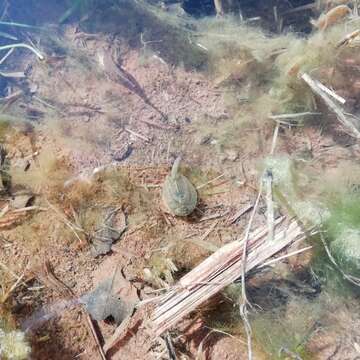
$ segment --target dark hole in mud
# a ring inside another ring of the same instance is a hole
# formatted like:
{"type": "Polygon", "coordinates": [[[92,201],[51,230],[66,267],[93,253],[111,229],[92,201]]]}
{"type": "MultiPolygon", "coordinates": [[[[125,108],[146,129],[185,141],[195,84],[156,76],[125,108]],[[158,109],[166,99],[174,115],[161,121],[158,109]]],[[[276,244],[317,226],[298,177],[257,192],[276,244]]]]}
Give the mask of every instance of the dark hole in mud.
{"type": "MultiPolygon", "coordinates": [[[[295,0],[291,1],[279,0],[271,0],[266,2],[259,0],[222,0],[222,5],[226,13],[239,17],[247,21],[251,21],[255,20],[270,31],[279,32],[279,23],[282,22],[282,26],[301,33],[310,33],[312,29],[311,25],[309,21],[313,14],[314,7],[310,5],[315,3],[310,0],[295,0]],[[306,6],[301,11],[294,11],[296,8],[306,6]],[[305,8],[308,4],[309,8],[305,8]]],[[[199,17],[214,16],[216,12],[213,0],[183,0],[182,7],[186,13],[195,17],[199,17]]]]}
{"type": "Polygon", "coordinates": [[[203,1],[195,0],[184,0],[182,6],[186,13],[187,13],[196,17],[206,16],[210,16],[215,14],[215,10],[214,1],[212,0],[201,0],[203,1]]]}
{"type": "Polygon", "coordinates": [[[104,318],[105,323],[109,324],[110,325],[116,325],[116,323],[114,317],[111,315],[109,316],[105,319],[104,318]]]}

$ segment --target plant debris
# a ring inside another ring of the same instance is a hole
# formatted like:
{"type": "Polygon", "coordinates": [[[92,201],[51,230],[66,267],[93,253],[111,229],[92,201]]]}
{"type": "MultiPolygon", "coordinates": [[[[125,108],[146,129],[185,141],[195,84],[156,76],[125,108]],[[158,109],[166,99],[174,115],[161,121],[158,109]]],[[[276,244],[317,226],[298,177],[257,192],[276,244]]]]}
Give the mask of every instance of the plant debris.
{"type": "Polygon", "coordinates": [[[115,322],[118,325],[132,313],[136,304],[139,299],[137,293],[137,289],[127,281],[120,270],[115,269],[113,277],[106,280],[100,284],[92,291],[81,298],[81,302],[84,304],[86,309],[94,320],[100,321],[112,318],[115,322]]]}
{"type": "Polygon", "coordinates": [[[120,208],[115,209],[113,208],[109,208],[103,210],[103,216],[99,216],[99,219],[103,218],[103,224],[98,228],[90,235],[91,241],[91,252],[94,257],[106,254],[111,251],[112,244],[116,241],[120,239],[121,235],[125,232],[127,227],[125,214],[120,208]],[[121,218],[119,221],[119,217],[121,218]]]}

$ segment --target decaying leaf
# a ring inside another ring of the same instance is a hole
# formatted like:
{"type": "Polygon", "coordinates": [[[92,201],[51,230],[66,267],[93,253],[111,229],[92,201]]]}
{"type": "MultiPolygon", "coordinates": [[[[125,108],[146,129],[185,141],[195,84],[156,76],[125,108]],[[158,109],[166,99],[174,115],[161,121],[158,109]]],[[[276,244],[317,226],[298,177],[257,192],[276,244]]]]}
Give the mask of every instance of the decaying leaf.
{"type": "Polygon", "coordinates": [[[106,254],[110,252],[112,244],[119,239],[126,229],[127,225],[126,222],[126,218],[124,212],[120,209],[108,208],[104,210],[102,218],[102,224],[100,224],[94,232],[91,237],[91,254],[95,257],[106,254]]]}
{"type": "Polygon", "coordinates": [[[113,318],[117,325],[119,324],[132,313],[135,305],[139,300],[136,288],[125,278],[120,270],[116,269],[113,277],[102,282],[91,292],[82,297],[81,301],[84,303],[86,309],[90,314],[93,319],[98,321],[113,318]]]}

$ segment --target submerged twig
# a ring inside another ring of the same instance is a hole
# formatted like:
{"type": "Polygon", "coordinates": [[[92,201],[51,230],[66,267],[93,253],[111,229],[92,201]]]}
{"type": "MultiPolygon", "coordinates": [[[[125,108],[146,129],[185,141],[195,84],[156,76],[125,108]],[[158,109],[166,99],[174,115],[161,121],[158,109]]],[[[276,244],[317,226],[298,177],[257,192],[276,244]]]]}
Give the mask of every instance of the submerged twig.
{"type": "Polygon", "coordinates": [[[301,113],[297,113],[279,114],[272,114],[268,116],[271,119],[277,120],[278,119],[290,119],[297,118],[305,116],[314,115],[321,115],[321,113],[317,112],[299,112],[301,113]]]}
{"type": "Polygon", "coordinates": [[[224,11],[223,2],[222,0],[214,0],[214,6],[216,11],[216,15],[218,16],[222,16],[224,15],[224,11]]]}
{"type": "Polygon", "coordinates": [[[0,47],[0,51],[3,50],[11,49],[16,48],[25,48],[33,52],[40,60],[44,60],[45,58],[40,52],[40,51],[31,46],[24,43],[18,43],[16,44],[12,44],[1,46],[0,47]]]}
{"type": "Polygon", "coordinates": [[[273,194],[272,190],[273,182],[273,177],[272,173],[269,169],[265,174],[264,178],[264,182],[266,190],[266,194],[267,214],[267,222],[269,234],[269,241],[273,241],[274,237],[274,209],[273,194]]]}
{"type": "Polygon", "coordinates": [[[302,248],[300,249],[287,254],[268,261],[263,264],[256,269],[260,269],[266,267],[282,260],[301,253],[311,249],[314,247],[312,246],[308,246],[304,248],[302,248]]]}
{"type": "Polygon", "coordinates": [[[253,205],[254,204],[250,204],[236,212],[234,216],[229,220],[229,224],[233,224],[238,221],[239,218],[250,210],[252,209],[253,205]]]}
{"type": "Polygon", "coordinates": [[[348,34],[343,38],[336,44],[336,48],[338,48],[344,45],[346,45],[350,43],[356,38],[360,35],[360,30],[358,29],[348,34]]]}
{"type": "Polygon", "coordinates": [[[147,137],[128,128],[125,128],[124,130],[132,135],[141,139],[145,141],[146,142],[150,142],[150,139],[147,137]]]}
{"type": "Polygon", "coordinates": [[[360,131],[356,127],[346,116],[343,111],[330,97],[323,89],[319,87],[319,82],[313,80],[307,73],[303,73],[301,77],[318,96],[320,96],[329,108],[329,109],[335,113],[339,122],[351,132],[353,136],[359,139],[360,137],[360,131]]]}
{"type": "Polygon", "coordinates": [[[27,206],[29,207],[25,207],[13,210],[12,213],[20,213],[30,211],[36,210],[41,211],[46,211],[49,209],[37,206],[27,206]]]}
{"type": "Polygon", "coordinates": [[[24,278],[25,274],[24,272],[17,280],[13,285],[5,294],[1,299],[1,303],[5,303],[6,302],[8,298],[11,294],[16,288],[22,280],[24,278]]]}
{"type": "Polygon", "coordinates": [[[226,174],[224,173],[220,175],[211,180],[196,187],[197,190],[199,190],[208,185],[223,177],[226,174]]]}
{"type": "Polygon", "coordinates": [[[245,276],[246,272],[247,260],[247,248],[250,235],[250,232],[255,215],[258,207],[262,192],[262,183],[260,183],[260,187],[258,195],[255,202],[253,210],[251,214],[250,219],[248,224],[243,242],[242,259],[241,273],[242,289],[241,294],[242,292],[242,301],[240,305],[240,314],[243,320],[245,327],[247,337],[248,359],[251,360],[252,358],[252,331],[250,323],[247,316],[248,311],[247,310],[247,305],[251,305],[247,298],[245,276]]]}
{"type": "Polygon", "coordinates": [[[0,65],[9,57],[14,50],[14,48],[12,48],[3,56],[5,57],[2,57],[0,61],[0,65]]]}
{"type": "Polygon", "coordinates": [[[327,87],[318,81],[316,80],[314,80],[317,86],[323,91],[343,105],[346,103],[346,100],[337,94],[332,90],[327,87]]]}
{"type": "Polygon", "coordinates": [[[0,36],[11,40],[17,41],[18,39],[18,38],[10,34],[0,31],[0,36]]]}
{"type": "Polygon", "coordinates": [[[0,25],[5,25],[13,27],[19,27],[31,29],[42,29],[41,27],[30,25],[27,24],[14,22],[0,21],[0,25]]]}
{"type": "Polygon", "coordinates": [[[0,71],[0,76],[8,78],[25,78],[26,76],[24,72],[4,72],[0,71]]]}

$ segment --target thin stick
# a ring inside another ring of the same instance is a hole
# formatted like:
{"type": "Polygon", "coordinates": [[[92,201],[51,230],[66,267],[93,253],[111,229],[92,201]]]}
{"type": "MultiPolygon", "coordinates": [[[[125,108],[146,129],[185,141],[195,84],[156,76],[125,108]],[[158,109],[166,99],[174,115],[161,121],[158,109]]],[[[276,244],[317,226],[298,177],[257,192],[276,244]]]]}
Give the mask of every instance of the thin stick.
{"type": "Polygon", "coordinates": [[[211,180],[207,182],[196,187],[197,190],[199,190],[208,185],[223,177],[226,174],[224,173],[211,180]]]}
{"type": "Polygon", "coordinates": [[[45,58],[38,50],[31,46],[23,43],[19,43],[15,44],[11,44],[2,46],[0,46],[0,51],[3,50],[11,49],[16,48],[25,48],[33,52],[40,60],[44,60],[45,58]]]}
{"type": "Polygon", "coordinates": [[[278,136],[279,128],[280,125],[281,124],[277,123],[275,128],[272,142],[270,153],[270,155],[273,155],[276,147],[276,144],[278,136]]]}
{"type": "Polygon", "coordinates": [[[247,337],[248,359],[252,360],[252,331],[250,323],[247,316],[247,304],[250,304],[247,299],[246,291],[245,278],[246,269],[247,251],[247,246],[249,238],[250,231],[259,202],[261,197],[262,189],[262,183],[260,183],[260,187],[258,195],[247,227],[244,239],[242,257],[241,275],[242,283],[242,302],[240,305],[240,314],[243,320],[245,327],[247,337]]]}
{"type": "Polygon", "coordinates": [[[355,3],[354,6],[354,13],[355,17],[358,17],[359,16],[358,1],[359,0],[355,0],[354,3],[355,3]]]}
{"type": "Polygon", "coordinates": [[[0,36],[11,40],[18,41],[18,40],[19,39],[14,36],[10,34],[0,31],[0,36]]]}
{"type": "Polygon", "coordinates": [[[278,23],[279,19],[278,15],[277,6],[274,6],[273,9],[274,20],[276,24],[278,23]]]}
{"type": "Polygon", "coordinates": [[[288,119],[295,118],[312,115],[321,115],[321,113],[317,112],[302,112],[298,113],[294,113],[282,114],[269,115],[268,117],[271,119],[288,119]]]}
{"type": "Polygon", "coordinates": [[[45,211],[49,210],[47,208],[43,208],[38,206],[28,206],[30,207],[26,207],[18,209],[13,210],[12,213],[16,213],[29,211],[36,210],[41,211],[45,211]]]}
{"type": "Polygon", "coordinates": [[[11,55],[14,50],[14,48],[11,48],[4,56],[0,61],[0,65],[11,55]]]}
{"type": "Polygon", "coordinates": [[[126,131],[131,134],[147,142],[150,142],[150,139],[141,134],[138,133],[128,128],[125,128],[125,132],[126,131]]]}
{"type": "Polygon", "coordinates": [[[250,217],[249,222],[247,226],[243,242],[242,264],[242,272],[241,277],[243,284],[242,289],[242,293],[243,301],[247,301],[246,294],[246,290],[244,285],[245,281],[246,258],[247,246],[249,238],[250,232],[257,208],[258,207],[262,192],[262,184],[261,182],[259,192],[255,202],[253,210],[250,217]]]}
{"type": "Polygon", "coordinates": [[[203,235],[200,239],[192,239],[192,236],[187,238],[184,238],[184,240],[191,242],[209,251],[214,252],[218,250],[220,248],[219,247],[211,243],[206,242],[205,240],[209,235],[215,228],[217,225],[219,221],[215,221],[210,227],[203,235]]]}
{"type": "Polygon", "coordinates": [[[232,338],[242,344],[246,343],[245,342],[239,339],[233,335],[229,333],[222,330],[221,330],[214,328],[209,327],[205,325],[204,328],[206,328],[213,331],[230,337],[231,338],[232,338]]]}
{"type": "Polygon", "coordinates": [[[236,222],[239,218],[253,208],[253,204],[249,204],[251,205],[248,205],[244,208],[240,209],[229,221],[229,224],[232,224],[236,222]]]}
{"type": "MultiPolygon", "coordinates": [[[[16,279],[18,280],[20,277],[4,264],[1,262],[0,261],[0,266],[4,269],[16,279]]],[[[26,286],[26,283],[25,282],[21,282],[24,283],[22,284],[26,286]]]]}
{"type": "Polygon", "coordinates": [[[288,14],[305,10],[311,10],[317,7],[315,3],[311,3],[309,4],[303,5],[286,11],[281,14],[284,15],[288,14]]]}
{"type": "Polygon", "coordinates": [[[11,26],[27,28],[34,29],[43,29],[40,27],[34,26],[21,23],[14,22],[0,21],[0,25],[4,25],[11,26]]]}
{"type": "Polygon", "coordinates": [[[348,34],[344,37],[336,44],[336,48],[338,48],[344,45],[345,45],[349,44],[352,40],[360,35],[360,29],[358,29],[348,34]]]}
{"type": "Polygon", "coordinates": [[[210,215],[206,217],[200,219],[199,222],[202,222],[215,219],[223,217],[229,213],[229,210],[227,210],[223,213],[221,213],[210,215]]]}
{"type": "Polygon", "coordinates": [[[301,77],[318,96],[320,96],[329,108],[329,109],[333,111],[342,125],[348,129],[349,129],[353,136],[359,139],[360,137],[360,132],[351,121],[347,118],[342,109],[338,107],[330,97],[318,86],[318,82],[313,80],[308,74],[304,73],[301,77]]]}
{"type": "Polygon", "coordinates": [[[298,254],[304,252],[313,248],[313,246],[309,246],[292,252],[282,256],[276,258],[268,261],[269,262],[266,262],[257,268],[259,269],[273,264],[282,260],[298,254]]]}
{"type": "Polygon", "coordinates": [[[264,178],[264,181],[266,189],[266,195],[267,211],[267,215],[268,233],[269,231],[268,237],[269,241],[273,242],[274,238],[274,206],[273,199],[272,186],[273,180],[271,171],[267,171],[264,178]]]}
{"type": "Polygon", "coordinates": [[[1,218],[7,214],[10,208],[8,203],[2,210],[1,208],[0,214],[0,218],[1,218]]]}
{"type": "Polygon", "coordinates": [[[25,78],[26,76],[24,72],[0,72],[0,76],[4,77],[13,78],[25,78]]]}
{"type": "Polygon", "coordinates": [[[59,111],[57,108],[49,103],[42,99],[37,97],[38,96],[33,96],[33,98],[42,104],[54,110],[59,111]]]}
{"type": "Polygon", "coordinates": [[[316,79],[315,82],[321,90],[322,90],[336,100],[343,105],[346,103],[346,100],[340,96],[335,93],[335,92],[328,88],[324,85],[318,81],[316,79]]]}
{"type": "Polygon", "coordinates": [[[10,295],[15,289],[19,284],[21,282],[25,275],[25,271],[17,280],[13,285],[2,298],[0,302],[3,303],[5,303],[10,295]]]}

